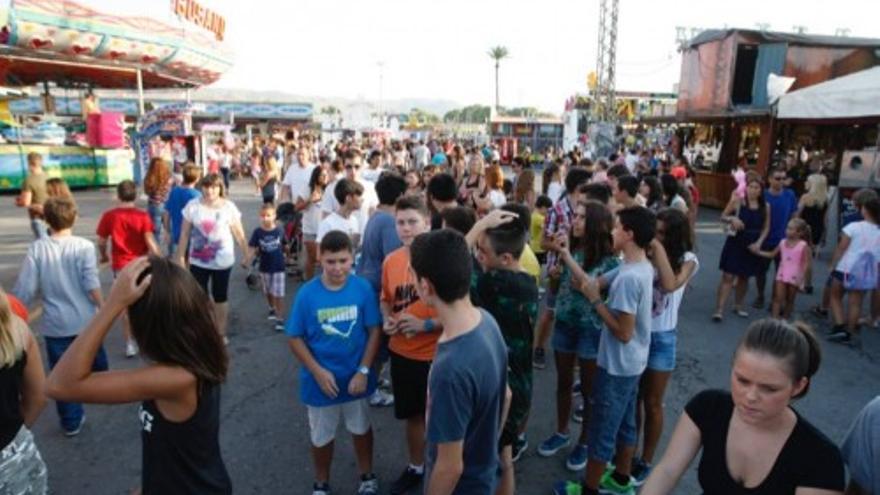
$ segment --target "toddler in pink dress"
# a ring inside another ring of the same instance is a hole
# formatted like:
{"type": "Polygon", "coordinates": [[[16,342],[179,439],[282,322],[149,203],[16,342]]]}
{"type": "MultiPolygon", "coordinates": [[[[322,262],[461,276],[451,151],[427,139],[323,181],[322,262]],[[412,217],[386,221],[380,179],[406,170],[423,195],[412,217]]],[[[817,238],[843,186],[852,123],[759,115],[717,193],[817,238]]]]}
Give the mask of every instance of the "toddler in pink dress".
{"type": "Polygon", "coordinates": [[[812,258],[811,247],[809,242],[811,238],[809,225],[802,219],[795,218],[790,220],[786,228],[786,237],[771,251],[761,251],[754,248],[753,253],[763,257],[777,260],[777,267],[771,313],[774,318],[780,318],[789,319],[793,312],[796,294],[803,289],[804,275],[810,268],[812,258]]]}

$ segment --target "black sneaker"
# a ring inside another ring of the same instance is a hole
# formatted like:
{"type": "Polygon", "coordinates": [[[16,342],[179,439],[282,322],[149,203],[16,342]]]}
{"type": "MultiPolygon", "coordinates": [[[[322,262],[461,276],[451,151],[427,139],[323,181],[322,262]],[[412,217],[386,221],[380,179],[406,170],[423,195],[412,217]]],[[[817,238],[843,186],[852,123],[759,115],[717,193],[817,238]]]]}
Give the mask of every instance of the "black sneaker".
{"type": "Polygon", "coordinates": [[[542,347],[538,347],[534,349],[533,362],[533,368],[538,369],[546,369],[546,360],[545,351],[542,347]]]}
{"type": "Polygon", "coordinates": [[[575,409],[572,414],[572,420],[577,423],[582,423],[583,421],[584,407],[582,404],[575,408],[575,409]]]}
{"type": "Polygon", "coordinates": [[[826,339],[830,342],[847,344],[851,343],[852,339],[852,334],[844,329],[833,331],[826,339]]]}
{"type": "Polygon", "coordinates": [[[330,487],[328,483],[317,483],[317,482],[313,484],[313,490],[312,495],[331,495],[330,487]]]}
{"type": "Polygon", "coordinates": [[[522,455],[527,449],[529,445],[525,433],[521,433],[514,442],[512,446],[512,461],[517,462],[522,456],[522,455]]]}
{"type": "Polygon", "coordinates": [[[419,473],[409,466],[407,467],[397,480],[392,485],[390,489],[390,495],[404,495],[408,493],[422,482],[423,477],[423,473],[419,473]]]}

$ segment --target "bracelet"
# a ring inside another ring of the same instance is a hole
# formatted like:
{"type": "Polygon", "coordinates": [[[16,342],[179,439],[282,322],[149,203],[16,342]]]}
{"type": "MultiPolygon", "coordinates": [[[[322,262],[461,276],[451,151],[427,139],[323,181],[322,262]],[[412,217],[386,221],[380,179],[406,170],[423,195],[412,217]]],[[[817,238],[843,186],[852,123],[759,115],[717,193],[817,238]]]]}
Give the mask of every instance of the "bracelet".
{"type": "Polygon", "coordinates": [[[600,298],[595,301],[589,301],[591,305],[596,306],[605,302],[600,298]]]}

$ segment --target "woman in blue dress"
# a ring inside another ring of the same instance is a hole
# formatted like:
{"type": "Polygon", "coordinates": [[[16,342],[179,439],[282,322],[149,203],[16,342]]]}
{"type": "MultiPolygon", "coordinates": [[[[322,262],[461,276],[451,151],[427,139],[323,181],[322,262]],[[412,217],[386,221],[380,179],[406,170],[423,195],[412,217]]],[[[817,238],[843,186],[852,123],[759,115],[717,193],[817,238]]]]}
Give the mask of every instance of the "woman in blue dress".
{"type": "Polygon", "coordinates": [[[749,250],[749,246],[755,244],[760,245],[768,233],[770,222],[770,206],[764,202],[763,183],[758,174],[748,174],[746,193],[743,199],[734,194],[722,214],[721,221],[726,226],[727,238],[720,256],[719,268],[723,272],[717,294],[716,310],[712,317],[713,321],[720,322],[723,317],[724,308],[732,287],[735,287],[734,313],[741,317],[748,317],[748,313],[743,308],[749,278],[759,274],[763,261],[749,250]]]}

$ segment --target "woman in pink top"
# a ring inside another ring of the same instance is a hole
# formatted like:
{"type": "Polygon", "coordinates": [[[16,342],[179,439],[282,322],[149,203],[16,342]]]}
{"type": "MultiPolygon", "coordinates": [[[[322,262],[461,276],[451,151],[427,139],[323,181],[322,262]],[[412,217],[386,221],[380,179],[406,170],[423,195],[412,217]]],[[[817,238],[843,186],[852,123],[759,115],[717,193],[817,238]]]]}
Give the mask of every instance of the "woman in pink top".
{"type": "Polygon", "coordinates": [[[774,298],[771,311],[774,318],[780,318],[789,319],[792,314],[797,293],[803,289],[804,274],[809,270],[812,258],[811,247],[809,243],[811,238],[810,228],[804,220],[799,218],[792,218],[786,226],[786,236],[773,251],[761,251],[756,248],[752,251],[757,255],[772,259],[778,256],[779,260],[775,282],[774,298]]]}

